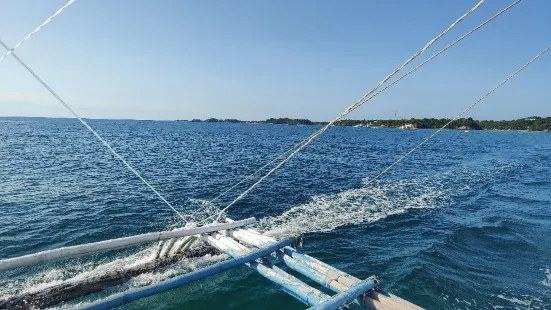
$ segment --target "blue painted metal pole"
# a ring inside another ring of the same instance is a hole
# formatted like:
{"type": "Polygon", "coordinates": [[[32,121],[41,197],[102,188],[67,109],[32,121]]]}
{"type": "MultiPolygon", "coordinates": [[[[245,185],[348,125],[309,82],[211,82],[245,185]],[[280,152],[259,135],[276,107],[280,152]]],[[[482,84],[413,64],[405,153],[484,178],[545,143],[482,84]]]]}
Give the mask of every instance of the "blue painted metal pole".
{"type": "Polygon", "coordinates": [[[293,249],[289,247],[285,247],[284,249],[283,247],[283,252],[293,258],[298,260],[316,264],[324,269],[331,270],[344,274],[346,274],[346,273],[342,271],[337,269],[332,266],[321,261],[306,254],[299,253],[293,249]]]}
{"type": "Polygon", "coordinates": [[[348,290],[338,294],[318,305],[310,308],[309,310],[337,310],[346,305],[352,302],[359,296],[374,288],[377,284],[378,280],[372,277],[365,280],[361,281],[357,284],[353,286],[348,290]]]}
{"type": "Polygon", "coordinates": [[[309,286],[295,277],[278,268],[277,266],[268,266],[263,263],[259,263],[255,261],[250,263],[250,267],[269,280],[279,285],[285,291],[289,294],[305,304],[311,306],[319,305],[325,300],[327,300],[331,297],[318,290],[309,286]]]}
{"type": "Polygon", "coordinates": [[[356,284],[360,282],[360,280],[348,274],[321,261],[307,255],[298,253],[294,250],[286,246],[283,250],[285,254],[289,255],[290,257],[311,267],[319,272],[336,280],[346,286],[351,287],[356,284]]]}
{"type": "Polygon", "coordinates": [[[338,293],[346,290],[349,288],[343,284],[338,282],[336,278],[332,277],[331,273],[323,272],[317,269],[307,262],[297,260],[285,254],[280,250],[276,252],[277,257],[283,262],[290,268],[298,272],[320,284],[338,293]]]}
{"type": "MultiPolygon", "coordinates": [[[[291,268],[309,277],[319,283],[325,285],[322,281],[329,282],[329,288],[340,293],[347,290],[361,282],[359,279],[344,272],[334,267],[305,254],[298,253],[289,247],[286,247],[282,250],[286,253],[282,258],[281,251],[276,252],[282,261],[291,268]]],[[[353,308],[390,310],[397,309],[422,309],[422,308],[398,297],[393,295],[386,295],[371,291],[369,296],[362,295],[361,298],[356,298],[353,303],[349,303],[349,307],[353,308]]]]}
{"type": "Polygon", "coordinates": [[[297,241],[298,237],[294,236],[285,239],[268,248],[260,250],[238,258],[216,264],[210,267],[193,272],[159,283],[151,285],[112,296],[103,300],[98,301],[90,305],[82,307],[79,309],[96,310],[111,309],[142,298],[153,295],[183,286],[188,283],[222,272],[229,269],[255,260],[259,258],[267,256],[275,251],[291,244],[297,241]]]}
{"type": "MultiPolygon", "coordinates": [[[[247,265],[269,280],[277,284],[282,287],[282,289],[300,301],[310,306],[318,305],[331,297],[316,289],[309,286],[300,280],[277,267],[264,262],[253,261],[247,264],[247,265]]],[[[225,246],[224,242],[229,243],[228,237],[221,236],[220,239],[209,237],[206,241],[232,257],[238,257],[243,254],[229,247],[225,246]]]]}

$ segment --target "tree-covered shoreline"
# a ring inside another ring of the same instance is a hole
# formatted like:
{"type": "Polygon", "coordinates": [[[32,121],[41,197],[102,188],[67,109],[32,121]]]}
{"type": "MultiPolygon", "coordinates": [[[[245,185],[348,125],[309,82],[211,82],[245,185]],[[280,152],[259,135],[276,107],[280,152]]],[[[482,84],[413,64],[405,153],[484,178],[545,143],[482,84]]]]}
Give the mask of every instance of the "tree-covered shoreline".
{"type": "MultiPolygon", "coordinates": [[[[475,120],[471,118],[463,118],[456,120],[447,126],[451,129],[468,130],[506,130],[551,131],[551,117],[535,117],[530,117],[513,120],[502,120],[498,121],[492,120],[475,120]]],[[[424,118],[422,119],[412,118],[410,119],[384,120],[342,120],[336,123],[335,126],[375,127],[403,128],[436,129],[441,128],[452,119],[442,118],[438,119],[434,118],[424,118]]],[[[222,119],[210,118],[205,120],[194,119],[190,122],[210,122],[247,123],[270,124],[301,125],[325,125],[329,122],[318,122],[305,119],[277,118],[271,118],[261,121],[243,121],[235,119],[222,119]]]]}

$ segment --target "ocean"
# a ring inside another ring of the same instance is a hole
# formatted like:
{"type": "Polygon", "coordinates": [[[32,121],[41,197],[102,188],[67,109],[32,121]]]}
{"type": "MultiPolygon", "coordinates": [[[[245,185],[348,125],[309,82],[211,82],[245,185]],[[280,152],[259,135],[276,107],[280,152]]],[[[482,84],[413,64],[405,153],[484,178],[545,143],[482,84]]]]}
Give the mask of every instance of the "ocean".
{"type": "MultiPolygon", "coordinates": [[[[304,244],[302,251],[360,278],[377,275],[382,279],[381,288],[428,309],[551,309],[551,134],[538,132],[445,130],[375,183],[368,181],[434,130],[333,127],[229,210],[229,216],[238,219],[254,216],[259,220],[257,228],[276,238],[295,231],[303,234],[304,244]]],[[[8,258],[54,248],[173,228],[180,224],[177,216],[131,173],[74,119],[21,118],[0,118],[0,258],[8,258]]],[[[91,124],[154,186],[182,213],[200,216],[227,204],[251,183],[246,183],[213,203],[209,201],[242,178],[317,130],[318,126],[118,120],[88,120],[91,124]]],[[[121,309],[302,309],[306,307],[257,274],[243,266],[181,288],[128,304],[121,309]]],[[[147,260],[154,247],[147,245],[139,247],[0,273],[0,299],[69,281],[93,276],[147,260]]],[[[204,258],[187,259],[154,272],[135,277],[126,283],[58,307],[66,310],[128,289],[161,281],[221,259],[220,254],[204,258]]]]}

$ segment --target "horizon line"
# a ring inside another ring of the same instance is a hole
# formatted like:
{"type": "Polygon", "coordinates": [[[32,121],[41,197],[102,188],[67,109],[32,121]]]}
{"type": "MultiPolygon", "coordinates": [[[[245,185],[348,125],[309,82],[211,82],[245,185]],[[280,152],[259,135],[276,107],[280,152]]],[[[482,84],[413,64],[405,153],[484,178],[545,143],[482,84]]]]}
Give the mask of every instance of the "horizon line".
{"type": "MultiPolygon", "coordinates": [[[[316,123],[320,123],[324,122],[327,123],[330,121],[315,121],[305,118],[277,117],[272,117],[261,120],[242,120],[234,118],[219,118],[211,117],[203,119],[196,118],[184,119],[151,119],[129,118],[104,118],[82,117],[83,119],[90,120],[102,120],[125,121],[160,121],[173,122],[177,121],[184,122],[192,122],[192,120],[198,120],[202,122],[211,119],[215,119],[220,122],[224,122],[227,120],[236,120],[240,122],[261,122],[272,119],[307,120],[316,123]]],[[[344,119],[340,121],[350,120],[351,121],[375,121],[380,120],[382,121],[405,120],[436,119],[446,119],[450,120],[453,118],[445,117],[424,117],[422,118],[414,117],[408,118],[398,118],[394,119],[390,118],[357,119],[344,119]]],[[[11,115],[4,116],[0,115],[0,118],[24,118],[47,119],[71,119],[78,120],[77,118],[69,116],[9,116],[11,115]]],[[[476,121],[509,121],[534,118],[547,118],[551,116],[539,116],[534,115],[530,116],[511,119],[503,119],[499,120],[491,119],[475,119],[471,117],[465,117],[462,119],[467,119],[471,118],[476,121]]]]}

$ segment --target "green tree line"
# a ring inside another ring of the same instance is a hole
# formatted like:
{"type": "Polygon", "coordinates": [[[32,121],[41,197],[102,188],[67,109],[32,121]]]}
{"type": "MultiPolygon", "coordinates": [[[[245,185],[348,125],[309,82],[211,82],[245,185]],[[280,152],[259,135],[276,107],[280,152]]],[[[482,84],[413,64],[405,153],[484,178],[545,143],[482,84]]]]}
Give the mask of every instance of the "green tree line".
{"type": "MultiPolygon", "coordinates": [[[[454,121],[447,126],[451,129],[486,130],[518,130],[541,131],[551,131],[551,117],[547,117],[543,118],[534,116],[515,120],[475,120],[471,118],[461,118],[454,121]]],[[[342,120],[335,123],[335,126],[360,126],[387,127],[396,128],[407,125],[422,129],[435,129],[440,128],[452,120],[447,118],[424,118],[420,119],[413,118],[409,119],[387,120],[342,120]]],[[[329,122],[317,122],[306,119],[280,118],[270,118],[263,121],[249,121],[249,123],[281,124],[292,125],[325,125],[329,122]]],[[[210,118],[203,121],[198,119],[190,120],[193,122],[223,122],[236,123],[245,122],[235,119],[222,119],[210,118]]]]}

